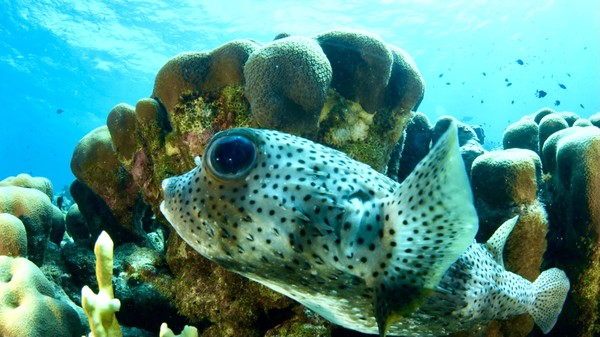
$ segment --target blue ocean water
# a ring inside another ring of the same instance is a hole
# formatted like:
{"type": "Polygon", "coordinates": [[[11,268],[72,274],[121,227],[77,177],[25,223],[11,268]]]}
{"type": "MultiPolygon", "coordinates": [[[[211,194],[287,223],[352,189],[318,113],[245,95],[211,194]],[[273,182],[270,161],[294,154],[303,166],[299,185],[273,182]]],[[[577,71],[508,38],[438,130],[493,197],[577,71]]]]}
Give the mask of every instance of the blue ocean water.
{"type": "Polygon", "coordinates": [[[79,139],[93,129],[104,124],[111,107],[122,102],[134,105],[139,99],[150,95],[156,73],[167,60],[181,52],[210,50],[230,40],[246,38],[267,42],[280,32],[309,36],[333,29],[361,29],[376,33],[386,42],[404,49],[414,58],[426,82],[425,98],[419,108],[433,120],[448,113],[468,123],[484,125],[488,147],[494,147],[500,140],[505,127],[525,115],[547,106],[559,111],[572,111],[585,118],[600,110],[600,2],[596,0],[523,1],[519,0],[495,1],[388,0],[372,1],[199,1],[187,0],[153,1],[0,0],[0,178],[21,173],[51,178],[57,192],[73,180],[69,165],[72,152],[79,139]],[[538,97],[537,91],[547,92],[545,97],[538,97]]]}

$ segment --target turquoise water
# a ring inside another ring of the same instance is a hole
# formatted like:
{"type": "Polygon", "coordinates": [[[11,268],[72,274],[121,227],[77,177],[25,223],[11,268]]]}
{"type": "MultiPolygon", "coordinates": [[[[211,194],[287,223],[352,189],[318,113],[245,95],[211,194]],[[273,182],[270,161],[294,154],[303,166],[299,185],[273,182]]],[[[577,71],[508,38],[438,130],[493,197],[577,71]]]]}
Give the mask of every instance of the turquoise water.
{"type": "Polygon", "coordinates": [[[91,130],[104,124],[111,107],[122,102],[134,105],[137,100],[150,95],[155,75],[162,65],[176,54],[187,51],[207,51],[233,39],[249,38],[265,43],[281,32],[310,36],[332,29],[361,29],[376,33],[387,43],[403,48],[414,58],[426,82],[425,98],[419,108],[433,120],[447,113],[471,124],[483,124],[487,135],[486,145],[492,147],[500,141],[503,130],[510,123],[545,106],[561,111],[571,111],[585,117],[600,111],[600,4],[597,0],[575,1],[346,1],[119,1],[46,1],[0,0],[0,149],[0,179],[21,172],[51,178],[57,191],[73,180],[69,165],[72,152],[79,139],[91,130]],[[537,91],[545,91],[547,95],[539,99],[537,91]]]}

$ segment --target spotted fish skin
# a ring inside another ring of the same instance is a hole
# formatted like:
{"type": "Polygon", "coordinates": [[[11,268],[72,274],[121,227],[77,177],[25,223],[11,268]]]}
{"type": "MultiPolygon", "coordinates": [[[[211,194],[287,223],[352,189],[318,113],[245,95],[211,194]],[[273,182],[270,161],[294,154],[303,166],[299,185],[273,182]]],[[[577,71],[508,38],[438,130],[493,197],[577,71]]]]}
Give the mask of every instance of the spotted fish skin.
{"type": "Polygon", "coordinates": [[[493,319],[500,319],[524,312],[532,313],[537,323],[551,329],[562,306],[566,275],[558,270],[549,272],[537,286],[519,276],[505,271],[500,260],[503,243],[510,232],[506,226],[486,244],[473,243],[478,221],[457,143],[456,127],[452,125],[407,179],[401,185],[340,152],[305,139],[275,131],[242,128],[225,131],[214,136],[198,166],[186,174],[163,181],[165,199],[161,205],[161,211],[183,239],[201,254],[230,270],[263,284],[302,303],[335,324],[366,333],[414,336],[437,336],[468,329],[493,319]],[[548,295],[549,300],[536,302],[538,294],[548,295]],[[499,303],[494,306],[481,305],[490,301],[499,303]]]}

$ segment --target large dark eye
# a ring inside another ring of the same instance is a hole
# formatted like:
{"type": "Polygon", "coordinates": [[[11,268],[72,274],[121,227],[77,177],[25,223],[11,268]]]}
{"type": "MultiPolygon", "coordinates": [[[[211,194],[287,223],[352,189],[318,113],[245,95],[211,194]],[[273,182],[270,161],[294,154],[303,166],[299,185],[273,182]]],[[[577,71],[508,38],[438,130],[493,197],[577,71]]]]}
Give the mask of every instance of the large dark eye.
{"type": "Polygon", "coordinates": [[[248,139],[242,136],[225,136],[218,139],[212,143],[209,150],[209,164],[215,174],[223,178],[238,178],[247,173],[255,161],[256,155],[255,145],[248,139]]]}

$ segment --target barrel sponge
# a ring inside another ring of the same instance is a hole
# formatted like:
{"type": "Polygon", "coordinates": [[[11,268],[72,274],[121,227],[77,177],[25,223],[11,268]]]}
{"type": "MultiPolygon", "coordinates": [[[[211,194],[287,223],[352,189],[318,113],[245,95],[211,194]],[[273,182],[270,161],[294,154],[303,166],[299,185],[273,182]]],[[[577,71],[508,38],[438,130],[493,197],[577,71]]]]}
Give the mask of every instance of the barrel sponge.
{"type": "Polygon", "coordinates": [[[539,134],[538,125],[532,119],[523,119],[512,124],[505,129],[503,136],[503,145],[504,149],[517,148],[527,149],[532,151],[537,152],[539,148],[538,144],[539,134]]]}
{"type": "Polygon", "coordinates": [[[539,127],[539,142],[538,140],[540,150],[543,148],[546,141],[551,135],[558,131],[568,128],[569,126],[563,117],[558,114],[548,114],[540,120],[539,127]]]}
{"type": "Polygon", "coordinates": [[[172,112],[179,101],[181,94],[186,92],[219,90],[228,85],[243,84],[243,68],[249,56],[258,46],[255,42],[248,40],[233,40],[210,52],[190,52],[180,54],[169,60],[159,71],[156,77],[152,97],[158,99],[164,106],[168,113],[172,112]]]}
{"type": "Polygon", "coordinates": [[[33,177],[27,174],[22,173],[14,177],[8,177],[1,181],[0,182],[0,186],[16,186],[36,189],[44,193],[52,200],[53,194],[53,188],[52,184],[50,180],[44,177],[33,177]]]}
{"type": "Polygon", "coordinates": [[[43,263],[45,250],[49,237],[53,220],[54,209],[47,195],[36,189],[11,186],[0,187],[0,213],[9,213],[20,219],[24,224],[27,234],[27,250],[29,259],[40,266],[43,263]]]}
{"type": "Polygon", "coordinates": [[[556,113],[556,111],[548,107],[544,107],[536,112],[532,115],[535,123],[540,124],[540,121],[547,115],[556,113]]]}
{"type": "Polygon", "coordinates": [[[110,112],[107,118],[107,126],[111,137],[114,150],[122,163],[131,163],[136,147],[136,139],[135,135],[137,124],[135,108],[127,104],[122,103],[115,106],[110,112]]]}
{"type": "Polygon", "coordinates": [[[9,213],[0,213],[0,255],[3,255],[17,257],[27,257],[27,234],[24,225],[20,219],[9,213]]]}
{"type": "Polygon", "coordinates": [[[253,53],[248,60],[244,68],[244,75],[246,80],[245,95],[250,103],[252,116],[261,127],[272,128],[299,134],[306,134],[315,130],[318,125],[321,110],[325,102],[332,77],[332,68],[321,48],[313,39],[295,36],[285,38],[276,40],[264,46],[253,53]]]}
{"type": "Polygon", "coordinates": [[[391,76],[393,60],[393,54],[382,40],[377,36],[371,33],[359,31],[339,31],[335,30],[320,34],[314,37],[323,50],[330,62],[333,70],[332,87],[346,98],[361,104],[365,111],[373,113],[382,108],[382,104],[385,99],[386,90],[391,76]]]}
{"type": "Polygon", "coordinates": [[[538,182],[541,178],[541,162],[537,153],[530,150],[514,148],[505,150],[488,152],[475,159],[472,165],[471,174],[471,180],[474,197],[498,208],[506,207],[512,204],[531,203],[536,200],[538,186],[538,182]]]}
{"type": "Polygon", "coordinates": [[[67,303],[58,299],[51,284],[45,277],[38,267],[30,261],[21,257],[0,256],[0,336],[45,336],[49,337],[82,336],[82,327],[78,315],[67,303]]]}

